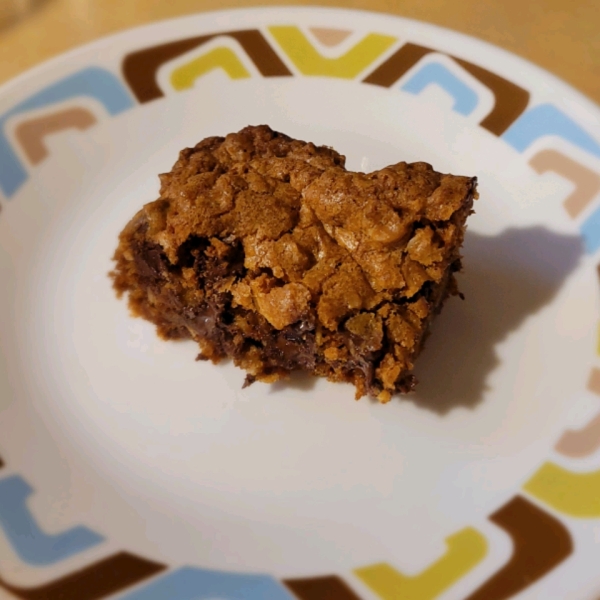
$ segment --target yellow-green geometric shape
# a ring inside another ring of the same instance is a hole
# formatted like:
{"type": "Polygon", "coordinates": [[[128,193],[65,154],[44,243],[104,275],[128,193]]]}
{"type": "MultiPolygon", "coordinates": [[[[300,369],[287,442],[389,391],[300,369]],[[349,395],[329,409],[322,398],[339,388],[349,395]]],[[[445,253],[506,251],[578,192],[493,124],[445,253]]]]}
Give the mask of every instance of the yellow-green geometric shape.
{"type": "Polygon", "coordinates": [[[278,43],[302,74],[309,76],[320,76],[353,79],[370,65],[396,42],[396,38],[391,36],[370,33],[342,56],[334,58],[325,57],[320,54],[297,26],[272,26],[268,29],[278,43]]]}
{"type": "Polygon", "coordinates": [[[555,509],[570,516],[582,518],[600,518],[600,471],[581,473],[576,473],[563,468],[553,463],[548,462],[543,465],[524,486],[525,490],[534,497],[555,509]]]}
{"type": "Polygon", "coordinates": [[[419,574],[414,576],[406,576],[388,564],[382,563],[357,569],[354,572],[369,588],[383,600],[433,600],[476,566],[487,554],[488,545],[484,536],[478,531],[470,526],[446,538],[448,549],[445,555],[419,574]]]}
{"type": "Polygon", "coordinates": [[[171,75],[171,84],[175,90],[181,90],[193,87],[195,80],[209,72],[217,68],[223,69],[231,79],[239,79],[252,77],[249,72],[237,56],[234,51],[226,47],[218,47],[187,63],[175,69],[171,75]]]}

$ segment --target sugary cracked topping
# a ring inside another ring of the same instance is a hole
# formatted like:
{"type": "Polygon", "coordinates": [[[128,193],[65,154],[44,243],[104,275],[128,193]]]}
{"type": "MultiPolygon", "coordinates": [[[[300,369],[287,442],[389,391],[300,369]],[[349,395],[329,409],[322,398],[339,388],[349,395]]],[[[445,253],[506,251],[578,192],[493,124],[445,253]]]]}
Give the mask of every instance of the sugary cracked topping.
{"type": "Polygon", "coordinates": [[[345,158],[332,149],[290,139],[263,126],[247,128],[224,138],[208,138],[194,148],[183,150],[172,171],[161,176],[161,198],[145,207],[153,239],[160,244],[173,264],[178,262],[178,249],[191,235],[211,239],[214,246],[241,239],[245,255],[246,277],[232,285],[232,294],[241,305],[258,311],[278,330],[302,318],[314,302],[320,322],[333,331],[343,319],[364,309],[369,310],[393,298],[412,298],[427,281],[439,282],[445,271],[446,248],[454,246],[459,230],[448,221],[474,186],[471,178],[437,174],[427,163],[400,163],[371,174],[346,172],[345,158]]]}

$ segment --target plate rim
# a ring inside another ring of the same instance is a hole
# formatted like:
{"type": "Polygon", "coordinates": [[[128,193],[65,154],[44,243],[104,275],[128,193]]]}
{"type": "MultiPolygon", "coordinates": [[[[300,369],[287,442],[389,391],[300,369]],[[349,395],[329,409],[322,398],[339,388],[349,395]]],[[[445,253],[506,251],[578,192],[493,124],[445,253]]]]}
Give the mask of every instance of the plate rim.
{"type": "Polygon", "coordinates": [[[237,15],[250,12],[257,15],[270,12],[287,13],[310,13],[316,11],[333,14],[341,12],[348,13],[353,16],[388,17],[408,25],[413,25],[435,32],[440,32],[465,42],[484,48],[489,52],[501,54],[506,59],[519,63],[532,71],[538,76],[546,78],[554,85],[565,90],[581,103],[587,111],[600,113],[600,104],[580,90],[557,75],[532,61],[496,44],[444,26],[392,13],[365,9],[322,6],[299,6],[274,5],[272,6],[258,6],[217,10],[199,11],[125,28],[74,47],[42,61],[0,84],[0,98],[38,74],[65,62],[70,58],[84,52],[89,52],[125,38],[128,34],[156,30],[166,26],[173,26],[188,19],[201,17],[237,15]]]}
{"type": "Polygon", "coordinates": [[[72,57],[104,48],[112,43],[119,43],[133,32],[143,35],[145,31],[159,31],[166,26],[175,26],[179,23],[190,19],[214,16],[234,16],[250,12],[257,15],[263,14],[266,20],[271,14],[275,18],[279,15],[346,13],[350,16],[359,18],[365,14],[378,18],[390,16],[396,21],[407,26],[418,24],[425,31],[442,32],[451,44],[455,40],[476,47],[486,48],[489,53],[503,56],[514,64],[520,64],[558,89],[566,90],[566,95],[577,101],[590,115],[593,120],[600,107],[597,103],[557,76],[532,62],[498,46],[475,37],[440,26],[390,13],[366,10],[315,6],[292,7],[284,6],[276,7],[258,7],[238,8],[215,11],[202,11],[149,23],[126,29],[107,35],[88,43],[77,46],[67,51],[50,58],[9,80],[0,86],[0,98],[16,90],[38,74],[50,71],[56,67],[65,65],[72,57]]]}

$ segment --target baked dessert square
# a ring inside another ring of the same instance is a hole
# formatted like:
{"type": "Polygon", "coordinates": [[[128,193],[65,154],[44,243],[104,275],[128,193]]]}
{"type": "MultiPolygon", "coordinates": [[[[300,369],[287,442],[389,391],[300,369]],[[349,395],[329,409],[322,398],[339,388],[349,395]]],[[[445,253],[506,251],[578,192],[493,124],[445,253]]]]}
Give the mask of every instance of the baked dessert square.
{"type": "Polygon", "coordinates": [[[224,137],[210,137],[182,151],[171,172],[161,175],[160,197],[142,208],[121,232],[112,275],[117,294],[127,293],[132,313],[153,322],[164,339],[193,339],[200,345],[199,359],[216,362],[229,357],[247,373],[246,386],[256,381],[274,382],[297,370],[355,385],[357,398],[367,394],[385,403],[395,394],[410,392],[416,384],[412,369],[435,317],[447,297],[457,293],[454,275],[461,267],[460,250],[476,193],[476,178],[437,173],[429,164],[400,162],[369,174],[346,171],[345,157],[330,148],[292,139],[265,126],[252,126],[224,137]]]}

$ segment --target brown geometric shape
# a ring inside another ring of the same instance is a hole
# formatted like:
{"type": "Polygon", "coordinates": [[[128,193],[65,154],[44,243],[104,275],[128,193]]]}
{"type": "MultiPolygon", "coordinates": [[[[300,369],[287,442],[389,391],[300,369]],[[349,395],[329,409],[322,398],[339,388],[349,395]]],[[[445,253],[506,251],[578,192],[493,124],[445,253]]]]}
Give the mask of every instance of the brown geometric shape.
{"type": "MultiPolygon", "coordinates": [[[[494,93],[495,101],[494,106],[488,115],[479,124],[495,135],[500,136],[523,113],[529,101],[530,94],[524,89],[496,74],[462,59],[447,55],[494,93]]],[[[385,87],[390,87],[425,56],[433,52],[443,53],[433,49],[411,43],[407,43],[398,50],[374,71],[364,79],[364,82],[385,87]]]]}
{"type": "Polygon", "coordinates": [[[319,577],[302,579],[287,579],[282,582],[301,600],[361,600],[338,576],[323,576],[319,577]]]}
{"type": "Polygon", "coordinates": [[[0,577],[0,587],[23,600],[97,600],[113,594],[153,576],[164,570],[165,565],[149,561],[128,553],[119,553],[54,581],[35,588],[20,588],[9,584],[0,577]]]}
{"type": "Polygon", "coordinates": [[[329,47],[335,47],[344,41],[353,32],[345,30],[326,28],[311,27],[309,30],[317,40],[323,45],[329,47]]]}
{"type": "Polygon", "coordinates": [[[555,446],[556,451],[572,458],[581,458],[593,454],[600,446],[600,413],[586,426],[579,430],[570,430],[566,431],[555,446]]]}
{"type": "Polygon", "coordinates": [[[366,83],[386,87],[390,87],[425,56],[435,51],[426,47],[411,43],[407,43],[400,48],[374,71],[363,80],[366,83]]]}
{"type": "Polygon", "coordinates": [[[600,395],[600,369],[596,368],[593,368],[589,376],[587,384],[587,389],[597,395],[600,395]]]}
{"type": "Polygon", "coordinates": [[[572,218],[576,218],[586,207],[600,191],[600,175],[561,153],[555,150],[543,150],[530,159],[529,163],[540,174],[551,170],[575,183],[575,189],[564,202],[565,208],[572,218]]]}
{"type": "Polygon", "coordinates": [[[505,600],[520,592],[544,576],[567,558],[573,551],[572,539],[568,531],[562,523],[521,496],[517,496],[489,517],[490,519],[509,534],[513,542],[513,554],[507,563],[470,596],[466,600],[505,600]]]}
{"type": "Polygon", "coordinates": [[[156,81],[156,74],[161,65],[205,44],[216,37],[227,36],[236,40],[242,47],[264,77],[292,76],[292,74],[269,44],[260,31],[256,30],[244,30],[205,35],[176,41],[147,48],[129,54],[123,59],[122,70],[127,82],[140,103],[145,103],[164,96],[156,81]]]}
{"type": "MultiPolygon", "coordinates": [[[[581,458],[593,454],[600,446],[600,414],[599,414],[584,427],[578,430],[567,430],[556,444],[555,450],[564,455],[574,458],[581,458]]],[[[588,379],[587,385],[587,389],[597,395],[600,395],[600,369],[593,368],[588,379]]]]}
{"type": "Polygon", "coordinates": [[[495,98],[495,103],[493,108],[487,116],[480,122],[481,126],[497,136],[501,136],[520,115],[524,112],[528,105],[530,96],[529,92],[506,79],[488,70],[474,64],[452,56],[455,61],[484,85],[491,90],[495,98]]]}
{"type": "Polygon", "coordinates": [[[16,129],[15,136],[32,164],[38,164],[48,156],[48,150],[44,142],[45,136],[65,129],[74,128],[81,130],[87,129],[97,122],[96,117],[87,109],[75,107],[28,120],[19,124],[16,129]]]}

